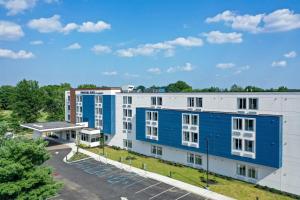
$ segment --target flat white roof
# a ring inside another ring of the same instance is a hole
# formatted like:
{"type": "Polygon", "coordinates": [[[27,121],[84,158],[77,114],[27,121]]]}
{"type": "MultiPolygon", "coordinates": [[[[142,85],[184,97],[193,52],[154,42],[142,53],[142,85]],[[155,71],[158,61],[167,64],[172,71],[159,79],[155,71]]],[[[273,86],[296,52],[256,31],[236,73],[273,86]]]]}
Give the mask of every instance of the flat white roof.
{"type": "Polygon", "coordinates": [[[80,129],[85,127],[84,125],[80,125],[74,124],[68,122],[62,121],[56,121],[54,122],[43,122],[31,123],[21,124],[21,127],[27,128],[33,130],[41,132],[59,131],[66,130],[71,130],[80,129]]]}

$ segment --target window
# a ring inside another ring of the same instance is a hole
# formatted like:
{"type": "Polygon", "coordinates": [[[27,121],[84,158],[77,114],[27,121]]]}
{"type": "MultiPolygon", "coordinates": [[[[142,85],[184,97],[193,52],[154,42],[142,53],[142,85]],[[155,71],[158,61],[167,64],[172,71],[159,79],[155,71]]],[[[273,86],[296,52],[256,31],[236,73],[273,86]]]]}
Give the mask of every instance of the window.
{"type": "Polygon", "coordinates": [[[162,147],[157,146],[153,145],[151,147],[151,153],[155,155],[162,156],[162,147]]]}
{"type": "Polygon", "coordinates": [[[234,138],[233,141],[233,149],[238,150],[242,150],[242,139],[240,139],[234,138]]]}
{"type": "Polygon", "coordinates": [[[146,120],[151,120],[151,113],[152,112],[148,111],[146,113],[146,120]]]}
{"type": "Polygon", "coordinates": [[[187,162],[189,163],[194,164],[194,154],[190,153],[188,153],[187,156],[187,162]]]}
{"type": "Polygon", "coordinates": [[[91,138],[91,142],[99,142],[100,140],[100,138],[98,137],[94,138],[91,138]]]}
{"type": "Polygon", "coordinates": [[[153,136],[157,136],[158,134],[157,127],[152,127],[152,134],[153,136]]]}
{"type": "Polygon", "coordinates": [[[202,165],[202,157],[199,155],[198,155],[191,153],[187,153],[187,163],[198,165],[202,165]]]}
{"type": "Polygon", "coordinates": [[[123,129],[126,130],[132,130],[132,123],[130,122],[123,122],[123,129]]]}
{"type": "Polygon", "coordinates": [[[123,139],[123,144],[124,148],[132,148],[132,141],[130,140],[123,139]]]}
{"type": "Polygon", "coordinates": [[[147,126],[146,129],[146,135],[151,136],[152,135],[151,132],[151,126],[147,126]]]}
{"type": "Polygon", "coordinates": [[[190,124],[190,115],[188,114],[183,114],[183,124],[190,124]]]}
{"type": "Polygon", "coordinates": [[[127,96],[123,96],[123,104],[127,104],[127,96]]]}
{"type": "Polygon", "coordinates": [[[75,131],[71,131],[71,138],[75,139],[76,137],[76,132],[75,131]]]}
{"type": "Polygon", "coordinates": [[[197,96],[196,101],[196,107],[199,107],[197,108],[202,107],[202,98],[198,98],[197,96]]]}
{"type": "Polygon", "coordinates": [[[151,97],[151,105],[157,105],[161,106],[163,102],[161,101],[163,101],[162,98],[163,97],[151,97]]]}
{"type": "Polygon", "coordinates": [[[192,97],[188,97],[187,100],[187,106],[190,107],[194,107],[194,98],[192,97]]]}
{"type": "Polygon", "coordinates": [[[156,105],[156,97],[151,97],[151,105],[156,105]]]}
{"type": "Polygon", "coordinates": [[[162,105],[163,101],[162,103],[162,97],[157,97],[157,105],[163,106],[162,105]]]}
{"type": "Polygon", "coordinates": [[[95,96],[95,103],[102,103],[102,96],[95,96]]]}
{"type": "Polygon", "coordinates": [[[68,110],[70,110],[71,109],[69,104],[68,106],[68,110]]]}
{"type": "Polygon", "coordinates": [[[186,131],[183,131],[183,141],[189,142],[190,140],[190,133],[186,131]]]}
{"type": "Polygon", "coordinates": [[[147,111],[146,114],[146,120],[158,121],[158,112],[154,111],[147,111]]]}
{"type": "Polygon", "coordinates": [[[254,152],[254,141],[250,140],[244,140],[245,144],[245,151],[250,152],[254,152]]]}
{"type": "Polygon", "coordinates": [[[246,166],[244,165],[238,164],[237,167],[237,175],[242,176],[246,176],[246,166]]]}
{"type": "Polygon", "coordinates": [[[96,108],[96,115],[101,115],[102,113],[102,108],[96,108]]]}
{"type": "Polygon", "coordinates": [[[130,96],[128,96],[128,104],[130,104],[131,106],[132,102],[132,97],[130,96]]]}
{"type": "Polygon", "coordinates": [[[258,108],[258,98],[249,98],[249,109],[253,110],[257,110],[258,108]]]}
{"type": "Polygon", "coordinates": [[[253,167],[248,167],[248,177],[253,179],[257,179],[257,170],[253,167]]]}
{"type": "Polygon", "coordinates": [[[152,112],[153,119],[151,120],[155,121],[158,121],[158,112],[152,112]]]}
{"type": "Polygon", "coordinates": [[[247,99],[245,98],[239,98],[237,99],[238,109],[247,109],[247,104],[246,106],[247,102],[247,99]]]}
{"type": "Polygon", "coordinates": [[[243,130],[243,122],[242,118],[233,118],[233,129],[236,130],[243,130]]]}
{"type": "Polygon", "coordinates": [[[245,130],[250,131],[254,131],[254,119],[245,119],[245,130]]]}
{"type": "Polygon", "coordinates": [[[194,143],[198,143],[198,133],[194,132],[191,133],[192,137],[192,142],[194,143]]]}
{"type": "Polygon", "coordinates": [[[192,115],[192,125],[198,125],[198,115],[192,115]]]}
{"type": "Polygon", "coordinates": [[[198,165],[202,165],[202,157],[199,155],[195,155],[195,164],[198,165]]]}

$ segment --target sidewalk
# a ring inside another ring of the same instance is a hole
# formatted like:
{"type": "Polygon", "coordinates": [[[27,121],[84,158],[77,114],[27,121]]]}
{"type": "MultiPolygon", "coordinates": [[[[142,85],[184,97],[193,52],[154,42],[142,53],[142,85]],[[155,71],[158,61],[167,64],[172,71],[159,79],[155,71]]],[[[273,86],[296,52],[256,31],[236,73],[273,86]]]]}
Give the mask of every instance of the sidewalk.
{"type": "MultiPolygon", "coordinates": [[[[232,200],[234,199],[229,197],[207,190],[199,187],[180,181],[161,175],[143,170],[135,167],[112,160],[91,152],[84,149],[79,148],[79,152],[87,155],[98,161],[102,162],[103,163],[112,165],[120,169],[138,174],[143,177],[149,178],[168,184],[173,186],[187,191],[201,196],[208,199],[213,200],[232,200]]],[[[72,150],[67,156],[69,159],[76,151],[76,145],[73,143],[66,143],[72,150]]],[[[63,159],[66,161],[66,158],[63,159]]]]}

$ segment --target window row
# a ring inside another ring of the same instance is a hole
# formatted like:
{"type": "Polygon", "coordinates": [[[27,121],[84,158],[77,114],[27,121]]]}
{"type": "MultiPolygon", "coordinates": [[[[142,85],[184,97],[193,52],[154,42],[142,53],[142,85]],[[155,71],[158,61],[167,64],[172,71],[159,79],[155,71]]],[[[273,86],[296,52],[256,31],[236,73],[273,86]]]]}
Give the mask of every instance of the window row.
{"type": "Polygon", "coordinates": [[[123,117],[132,117],[132,109],[123,109],[123,117]]]}
{"type": "Polygon", "coordinates": [[[123,147],[126,148],[132,148],[133,144],[132,146],[132,140],[123,139],[123,147]]]}
{"type": "Polygon", "coordinates": [[[182,133],[182,139],[185,143],[186,142],[198,143],[198,140],[199,136],[198,138],[199,133],[198,132],[194,132],[184,131],[182,133]]]}
{"type": "Polygon", "coordinates": [[[256,168],[255,167],[247,166],[243,164],[237,164],[237,170],[236,172],[238,176],[242,176],[254,179],[257,179],[258,177],[258,173],[256,168]]]}
{"type": "Polygon", "coordinates": [[[247,109],[247,108],[251,110],[257,110],[258,108],[258,98],[248,98],[248,103],[247,101],[247,98],[238,98],[237,101],[237,108],[240,109],[247,109]],[[247,102],[248,104],[248,105],[247,107],[247,102]]]}
{"type": "Polygon", "coordinates": [[[78,117],[77,115],[76,119],[76,123],[80,123],[83,122],[83,118],[82,117],[78,117]]]}
{"type": "Polygon", "coordinates": [[[152,145],[151,148],[151,154],[158,156],[162,156],[163,152],[162,151],[162,147],[154,145],[152,145]]]}
{"type": "Polygon", "coordinates": [[[83,110],[82,106],[76,106],[76,112],[82,112],[83,110]]]}
{"type": "Polygon", "coordinates": [[[103,121],[99,119],[96,119],[95,122],[95,127],[97,128],[101,128],[99,127],[103,126],[103,121]]]}
{"type": "Polygon", "coordinates": [[[102,115],[102,108],[100,108],[96,107],[95,110],[95,114],[98,115],[102,115]]]}
{"type": "Polygon", "coordinates": [[[182,123],[186,125],[198,125],[198,121],[199,115],[195,114],[182,114],[182,123]]]}
{"type": "Polygon", "coordinates": [[[249,152],[254,153],[255,151],[255,141],[251,140],[244,139],[238,138],[233,138],[233,149],[236,150],[249,152]]]}
{"type": "Polygon", "coordinates": [[[232,123],[233,123],[232,126],[233,130],[240,130],[251,131],[255,131],[255,119],[247,118],[233,118],[232,123]]]}
{"type": "Polygon", "coordinates": [[[202,108],[202,98],[198,97],[188,97],[187,100],[187,107],[191,107],[202,108]]]}
{"type": "Polygon", "coordinates": [[[158,135],[158,128],[157,127],[147,126],[146,127],[146,136],[153,136],[157,137],[158,135]]]}
{"type": "Polygon", "coordinates": [[[81,95],[77,95],[76,98],[76,102],[82,102],[82,96],[81,95]]]}
{"type": "Polygon", "coordinates": [[[123,104],[127,104],[130,105],[132,104],[132,97],[130,96],[123,96],[123,104]]]}
{"type": "Polygon", "coordinates": [[[102,96],[97,95],[96,97],[95,95],[95,102],[96,104],[101,103],[102,103],[102,96]]]}
{"type": "Polygon", "coordinates": [[[146,120],[157,121],[158,121],[158,112],[156,111],[146,111],[146,120]]]}
{"type": "Polygon", "coordinates": [[[196,165],[200,165],[198,166],[202,165],[202,157],[199,155],[191,153],[187,153],[187,163],[196,165]]]}
{"type": "Polygon", "coordinates": [[[123,130],[132,130],[132,123],[130,122],[123,122],[123,130]]]}
{"type": "Polygon", "coordinates": [[[162,98],[163,97],[151,97],[151,105],[157,106],[155,105],[159,106],[162,106],[163,103],[162,98]]]}

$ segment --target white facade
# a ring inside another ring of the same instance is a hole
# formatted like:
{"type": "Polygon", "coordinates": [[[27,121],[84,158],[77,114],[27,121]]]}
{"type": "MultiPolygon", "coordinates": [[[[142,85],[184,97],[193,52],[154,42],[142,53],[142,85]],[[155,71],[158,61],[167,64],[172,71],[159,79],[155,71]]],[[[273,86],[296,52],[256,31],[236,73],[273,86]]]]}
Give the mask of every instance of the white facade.
{"type": "MultiPolygon", "coordinates": [[[[195,167],[206,168],[206,155],[166,146],[160,145],[153,146],[151,143],[136,140],[136,121],[135,117],[136,108],[141,107],[146,107],[176,109],[204,111],[212,111],[236,113],[283,115],[282,131],[282,167],[278,169],[229,159],[210,155],[209,160],[210,171],[224,175],[263,185],[284,191],[300,195],[300,175],[299,171],[300,167],[300,93],[116,93],[116,133],[110,136],[108,141],[108,145],[117,146],[135,151],[150,156],[160,157],[163,159],[195,167]],[[162,149],[162,155],[158,155],[156,146],[162,149]],[[131,147],[125,146],[128,141],[132,143],[131,147]],[[245,169],[246,176],[241,176],[239,173],[243,174],[245,169]],[[155,97],[156,102],[154,103],[151,97],[155,97]],[[246,105],[242,105],[245,101],[242,98],[246,98],[246,105]],[[128,97],[132,99],[128,104],[128,97]],[[128,129],[128,122],[132,124],[128,129]],[[128,112],[133,113],[128,117],[128,112]],[[191,101],[191,97],[196,99],[191,101]],[[124,115],[124,109],[127,110],[124,115]],[[201,165],[199,160],[201,157],[201,165]],[[124,99],[127,99],[127,103],[124,99]],[[200,97],[202,102],[200,103],[200,97]]],[[[255,131],[251,137],[255,138],[255,131]]]]}

